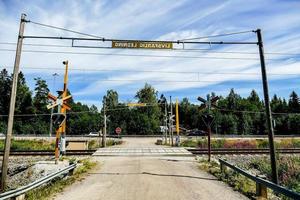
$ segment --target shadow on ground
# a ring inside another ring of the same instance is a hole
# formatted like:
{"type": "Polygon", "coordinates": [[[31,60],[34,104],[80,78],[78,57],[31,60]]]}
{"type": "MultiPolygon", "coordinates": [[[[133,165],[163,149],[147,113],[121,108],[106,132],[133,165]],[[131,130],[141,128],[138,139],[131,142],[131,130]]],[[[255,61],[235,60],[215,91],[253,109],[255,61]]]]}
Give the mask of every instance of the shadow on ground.
{"type": "Polygon", "coordinates": [[[88,173],[90,174],[107,175],[146,175],[157,176],[170,177],[187,178],[197,179],[208,180],[216,180],[216,181],[219,179],[213,178],[209,178],[193,176],[184,175],[172,174],[161,174],[148,172],[134,173],[123,173],[115,172],[111,172],[109,173],[88,173]]]}

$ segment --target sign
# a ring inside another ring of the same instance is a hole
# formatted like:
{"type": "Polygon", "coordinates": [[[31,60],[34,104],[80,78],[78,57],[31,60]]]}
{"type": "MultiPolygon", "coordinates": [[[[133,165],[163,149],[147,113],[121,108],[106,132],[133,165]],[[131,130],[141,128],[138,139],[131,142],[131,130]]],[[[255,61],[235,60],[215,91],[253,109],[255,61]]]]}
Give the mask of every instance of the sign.
{"type": "Polygon", "coordinates": [[[171,42],[162,42],[150,41],[152,42],[144,41],[112,41],[112,48],[133,48],[150,49],[172,49],[173,47],[173,43],[171,42]]]}
{"type": "Polygon", "coordinates": [[[118,126],[115,130],[116,133],[119,134],[121,133],[122,129],[119,127],[118,126]]]}
{"type": "Polygon", "coordinates": [[[139,106],[137,107],[142,107],[146,106],[146,103],[128,103],[127,106],[132,107],[139,106]]]}

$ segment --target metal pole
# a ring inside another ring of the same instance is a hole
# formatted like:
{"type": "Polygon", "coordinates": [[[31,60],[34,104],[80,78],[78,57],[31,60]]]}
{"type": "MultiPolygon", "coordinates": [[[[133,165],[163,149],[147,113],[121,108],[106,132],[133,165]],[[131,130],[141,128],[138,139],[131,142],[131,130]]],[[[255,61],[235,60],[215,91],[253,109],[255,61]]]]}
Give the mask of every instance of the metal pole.
{"type": "Polygon", "coordinates": [[[258,41],[259,50],[261,67],[262,79],[264,94],[264,98],[266,113],[267,118],[268,134],[269,141],[270,157],[271,161],[272,177],[272,181],[276,184],[278,184],[278,175],[276,159],[275,151],[274,138],[274,130],[273,130],[271,110],[269,97],[268,86],[266,70],[264,54],[263,43],[262,38],[261,31],[262,30],[258,29],[256,30],[258,41]]]}
{"type": "Polygon", "coordinates": [[[167,125],[168,116],[167,113],[167,99],[165,102],[165,121],[164,125],[165,125],[164,131],[165,137],[165,142],[167,145],[167,132],[168,134],[167,125]]]}
{"type": "Polygon", "coordinates": [[[172,105],[172,99],[170,95],[170,117],[171,115],[170,122],[170,134],[171,142],[171,146],[173,146],[173,118],[172,114],[173,116],[172,105]]]}
{"type": "Polygon", "coordinates": [[[208,110],[208,114],[207,119],[208,119],[207,123],[208,135],[208,162],[210,162],[211,158],[211,123],[210,119],[211,109],[211,98],[209,93],[207,96],[208,110]]]}
{"type": "Polygon", "coordinates": [[[208,131],[207,129],[208,133],[208,162],[210,162],[211,158],[211,125],[209,124],[207,124],[207,127],[208,131]]]}
{"type": "Polygon", "coordinates": [[[10,106],[8,121],[7,132],[5,140],[4,153],[2,165],[1,187],[1,191],[5,191],[4,190],[6,186],[6,181],[8,166],[9,156],[10,152],[11,140],[13,128],[14,116],[15,106],[17,87],[18,77],[20,60],[21,56],[22,47],[24,30],[26,19],[25,21],[26,15],[22,13],[20,22],[18,39],[16,51],[15,61],[14,66],[13,77],[11,93],[10,106]]]}
{"type": "Polygon", "coordinates": [[[106,147],[106,135],[107,125],[107,121],[105,107],[105,102],[103,105],[104,120],[103,137],[102,142],[102,147],[106,147]]]}

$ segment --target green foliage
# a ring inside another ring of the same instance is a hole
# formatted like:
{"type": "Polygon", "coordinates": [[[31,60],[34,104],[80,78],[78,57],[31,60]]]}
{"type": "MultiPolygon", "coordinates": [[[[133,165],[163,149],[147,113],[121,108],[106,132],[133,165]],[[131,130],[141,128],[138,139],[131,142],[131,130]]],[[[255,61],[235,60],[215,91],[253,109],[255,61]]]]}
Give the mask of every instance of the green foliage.
{"type": "MultiPolygon", "coordinates": [[[[211,142],[211,147],[214,148],[269,148],[269,146],[268,139],[212,139],[211,142]]],[[[287,138],[287,139],[276,140],[275,142],[276,148],[299,148],[300,146],[300,139],[296,139],[296,138],[291,139],[287,138]]],[[[186,147],[190,147],[207,148],[207,138],[202,138],[200,139],[190,139],[184,140],[181,142],[181,146],[186,147]]]]}
{"type": "MultiPolygon", "coordinates": [[[[45,140],[14,140],[13,138],[11,145],[11,150],[52,150],[55,148],[55,144],[54,142],[50,142],[45,140]]],[[[4,151],[4,140],[0,140],[0,150],[4,151]]]]}
{"type": "Polygon", "coordinates": [[[39,77],[34,79],[36,82],[34,92],[35,90],[35,95],[33,99],[33,104],[35,108],[37,114],[38,113],[43,113],[47,112],[47,108],[46,107],[49,103],[47,96],[49,92],[48,86],[45,80],[43,80],[39,77]]]}
{"type": "MultiPolygon", "coordinates": [[[[153,87],[146,83],[144,87],[138,90],[135,97],[139,103],[147,103],[147,107],[127,107],[125,103],[120,103],[118,92],[114,90],[108,90],[102,101],[105,106],[108,117],[108,134],[114,134],[115,128],[122,127],[122,134],[160,134],[159,126],[165,125],[164,117],[166,105],[169,113],[170,107],[166,98],[162,93],[158,99],[158,91],[153,87]]],[[[219,99],[218,104],[219,109],[212,110],[215,118],[212,128],[213,134],[218,134],[263,135],[267,134],[266,121],[264,110],[264,103],[259,97],[256,91],[253,89],[248,97],[239,96],[232,88],[228,95],[219,99]]],[[[25,80],[24,74],[20,71],[18,79],[17,99],[16,103],[15,114],[28,114],[28,116],[16,117],[14,121],[14,134],[48,134],[49,130],[50,115],[34,116],[34,114],[50,114],[50,110],[45,107],[48,103],[47,94],[49,91],[46,81],[39,78],[34,79],[36,82],[34,92],[30,91],[25,80]]],[[[85,135],[91,132],[99,132],[103,127],[103,108],[100,112],[94,104],[90,107],[80,102],[74,102],[72,98],[69,102],[73,113],[67,116],[67,134],[78,135],[85,135]]],[[[190,103],[188,98],[183,98],[179,104],[180,126],[189,129],[196,129],[205,130],[206,128],[202,118],[203,112],[199,112],[199,104],[190,103]]],[[[0,132],[6,132],[7,117],[9,106],[12,77],[5,68],[0,73],[0,132]]],[[[275,128],[275,134],[300,134],[300,115],[273,115],[276,123],[275,128]]],[[[275,95],[271,101],[271,107],[273,112],[278,113],[283,113],[287,112],[296,113],[300,113],[300,106],[298,94],[293,91],[288,101],[275,95]]],[[[217,95],[212,92],[212,96],[217,95]]],[[[71,94],[69,90],[67,94],[71,94]]]]}

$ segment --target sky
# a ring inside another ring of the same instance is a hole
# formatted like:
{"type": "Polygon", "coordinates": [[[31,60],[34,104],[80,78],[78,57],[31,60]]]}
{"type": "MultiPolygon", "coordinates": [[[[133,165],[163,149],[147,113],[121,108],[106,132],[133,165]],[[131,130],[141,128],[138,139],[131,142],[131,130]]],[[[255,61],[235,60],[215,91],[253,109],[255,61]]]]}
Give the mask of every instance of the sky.
{"type": "MultiPolygon", "coordinates": [[[[277,94],[282,97],[288,98],[293,89],[299,94],[300,78],[300,0],[253,0],[249,1],[237,0],[217,0],[213,1],[205,0],[179,0],[175,1],[167,0],[80,0],[66,1],[0,0],[0,70],[5,68],[12,72],[21,13],[26,13],[26,19],[31,21],[113,39],[154,40],[182,40],[198,37],[249,31],[245,33],[216,37],[198,39],[193,41],[220,41],[257,42],[256,33],[250,31],[260,28],[262,31],[269,85],[270,95],[277,94]]],[[[245,98],[254,88],[262,98],[262,89],[260,63],[257,45],[190,45],[186,44],[174,45],[175,50],[112,49],[108,48],[87,48],[71,47],[71,41],[59,40],[31,39],[25,38],[24,42],[20,68],[25,74],[30,89],[34,90],[34,78],[39,77],[46,80],[52,93],[63,88],[64,59],[69,61],[69,81],[68,86],[75,100],[90,105],[94,104],[100,108],[103,95],[110,89],[118,91],[120,102],[128,102],[137,101],[134,97],[137,91],[144,86],[146,82],[152,85],[161,94],[180,99],[187,97],[192,102],[197,103],[196,96],[204,96],[212,91],[219,95],[226,96],[232,87],[245,98]],[[55,72],[59,76],[52,76],[55,72]]],[[[26,22],[24,35],[46,36],[89,37],[26,22]]],[[[76,46],[110,47],[112,42],[90,42],[74,41],[76,46]]]]}

